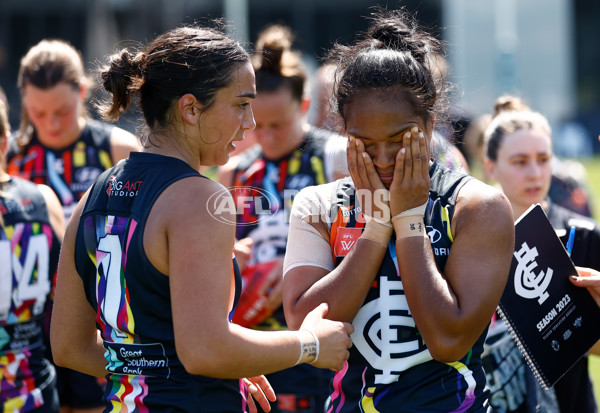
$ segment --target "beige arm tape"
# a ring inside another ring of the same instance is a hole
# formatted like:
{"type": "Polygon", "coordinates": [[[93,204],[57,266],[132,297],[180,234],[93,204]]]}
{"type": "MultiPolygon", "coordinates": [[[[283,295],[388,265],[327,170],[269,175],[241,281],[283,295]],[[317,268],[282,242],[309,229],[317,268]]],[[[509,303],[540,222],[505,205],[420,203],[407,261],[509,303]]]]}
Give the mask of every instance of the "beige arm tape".
{"type": "Polygon", "coordinates": [[[329,271],[334,270],[334,264],[329,240],[324,238],[322,234],[313,227],[308,221],[320,217],[322,212],[327,210],[323,204],[323,197],[313,196],[316,191],[312,188],[308,188],[303,190],[295,197],[290,218],[288,238],[283,270],[284,275],[293,268],[304,265],[321,267],[329,271]]]}
{"type": "Polygon", "coordinates": [[[392,226],[380,223],[376,221],[372,220],[373,221],[368,221],[362,234],[361,233],[361,238],[367,239],[375,242],[382,246],[382,247],[387,248],[389,242],[392,234],[393,230],[392,226]]]}

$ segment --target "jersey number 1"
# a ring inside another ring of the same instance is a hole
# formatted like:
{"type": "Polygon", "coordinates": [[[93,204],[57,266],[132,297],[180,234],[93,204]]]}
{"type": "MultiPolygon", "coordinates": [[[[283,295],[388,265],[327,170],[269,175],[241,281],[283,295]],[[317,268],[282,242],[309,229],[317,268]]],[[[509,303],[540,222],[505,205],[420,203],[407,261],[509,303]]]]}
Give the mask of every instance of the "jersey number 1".
{"type": "Polygon", "coordinates": [[[120,330],[118,322],[118,315],[121,308],[121,300],[124,294],[123,287],[121,284],[121,274],[120,270],[122,261],[122,251],[118,235],[108,234],[99,240],[98,246],[98,250],[107,253],[98,264],[103,266],[106,279],[106,290],[105,297],[101,300],[102,297],[97,297],[98,302],[102,303],[102,313],[107,324],[111,326],[117,336],[123,338],[127,335],[120,330]]]}

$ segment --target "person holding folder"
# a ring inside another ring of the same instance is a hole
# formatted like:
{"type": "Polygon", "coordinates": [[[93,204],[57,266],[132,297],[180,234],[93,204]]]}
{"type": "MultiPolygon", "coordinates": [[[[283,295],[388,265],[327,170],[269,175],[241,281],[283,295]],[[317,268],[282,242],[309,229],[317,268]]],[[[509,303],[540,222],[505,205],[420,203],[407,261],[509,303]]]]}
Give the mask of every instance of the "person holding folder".
{"type": "MultiPolygon", "coordinates": [[[[600,229],[595,221],[555,204],[549,200],[548,195],[552,173],[552,146],[551,129],[546,118],[541,114],[530,110],[502,111],[491,121],[485,132],[485,169],[488,176],[499,184],[511,203],[515,220],[533,204],[540,203],[553,227],[563,243],[567,246],[571,234],[571,258],[576,266],[586,267],[596,270],[600,270],[600,229]]],[[[587,356],[574,365],[568,372],[554,387],[561,412],[596,412],[597,410],[592,384],[589,377],[587,356]]]]}

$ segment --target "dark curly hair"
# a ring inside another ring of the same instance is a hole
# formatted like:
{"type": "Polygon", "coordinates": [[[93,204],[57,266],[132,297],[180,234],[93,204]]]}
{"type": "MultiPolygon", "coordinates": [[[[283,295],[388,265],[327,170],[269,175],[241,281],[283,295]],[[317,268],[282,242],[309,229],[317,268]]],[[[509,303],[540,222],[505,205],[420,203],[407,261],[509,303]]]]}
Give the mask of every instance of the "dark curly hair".
{"type": "Polygon", "coordinates": [[[334,91],[338,111],[345,123],[346,119],[345,108],[361,92],[377,89],[396,89],[391,91],[408,100],[416,114],[427,120],[434,113],[437,119],[443,118],[447,104],[448,84],[435,68],[437,57],[443,55],[443,45],[438,39],[420,29],[414,16],[403,9],[391,11],[377,7],[371,16],[371,24],[367,31],[351,46],[336,44],[330,53],[329,58],[337,63],[334,91]]]}

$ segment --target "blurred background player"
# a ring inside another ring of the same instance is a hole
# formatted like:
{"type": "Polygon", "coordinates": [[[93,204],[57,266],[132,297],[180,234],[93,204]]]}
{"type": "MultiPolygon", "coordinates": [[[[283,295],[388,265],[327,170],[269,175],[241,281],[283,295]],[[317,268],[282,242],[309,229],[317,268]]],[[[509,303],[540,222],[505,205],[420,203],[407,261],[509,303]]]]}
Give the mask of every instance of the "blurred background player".
{"type": "MultiPolygon", "coordinates": [[[[21,94],[21,118],[20,127],[11,143],[8,153],[8,173],[52,188],[62,204],[65,220],[69,219],[78,201],[100,173],[128,155],[131,150],[138,150],[139,145],[134,135],[124,130],[93,119],[89,116],[85,103],[90,83],[85,75],[83,62],[80,53],[65,41],[56,39],[44,39],[34,46],[22,57],[18,77],[18,84],[21,94]]],[[[104,381],[58,367],[58,381],[61,409],[64,413],[82,411],[101,412],[104,381]]]]}
{"type": "Polygon", "coordinates": [[[4,412],[19,413],[24,412],[57,413],[59,408],[55,369],[48,357],[48,330],[50,318],[50,310],[61,239],[64,231],[64,219],[60,203],[52,190],[44,185],[38,185],[6,173],[5,158],[9,135],[9,127],[5,102],[0,98],[0,338],[0,405],[4,412]]]}
{"type": "MultiPolygon", "coordinates": [[[[594,207],[590,199],[586,171],[582,164],[574,159],[560,159],[556,156],[552,156],[552,175],[548,197],[555,203],[566,208],[585,216],[592,217],[594,207]]],[[[519,97],[511,95],[504,95],[497,98],[494,104],[493,114],[485,114],[478,117],[469,124],[464,136],[465,150],[468,155],[471,170],[479,179],[486,179],[484,164],[485,153],[484,140],[484,134],[485,130],[494,117],[505,111],[516,110],[531,110],[527,104],[519,97]]]]}

